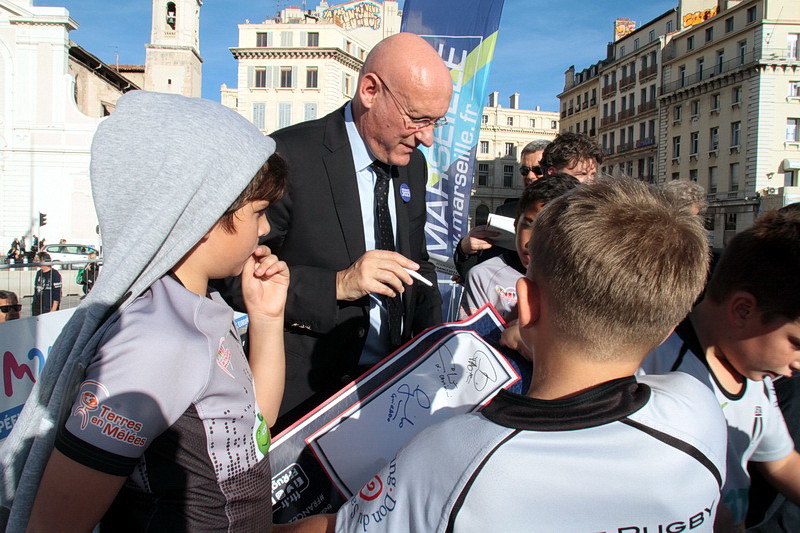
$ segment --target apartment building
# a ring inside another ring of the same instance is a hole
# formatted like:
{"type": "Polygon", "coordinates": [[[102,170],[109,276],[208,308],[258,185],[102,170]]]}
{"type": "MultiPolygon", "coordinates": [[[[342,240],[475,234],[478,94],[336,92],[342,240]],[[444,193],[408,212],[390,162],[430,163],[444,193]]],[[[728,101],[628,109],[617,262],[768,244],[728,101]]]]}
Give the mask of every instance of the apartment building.
{"type": "Polygon", "coordinates": [[[594,137],[602,144],[606,157],[601,170],[607,174],[632,176],[654,183],[680,178],[698,181],[708,192],[707,225],[715,246],[724,246],[735,233],[751,226],[760,212],[800,200],[797,174],[800,169],[800,65],[797,48],[800,31],[800,2],[789,0],[683,0],[673,9],[636,28],[628,19],[620,19],[615,27],[614,41],[607,46],[606,58],[577,74],[572,66],[566,73],[565,91],[561,93],[561,131],[593,132],[584,126],[594,114],[600,122],[594,137]],[[600,98],[595,109],[591,102],[584,111],[585,96],[599,86],[600,98]]]}
{"type": "Polygon", "coordinates": [[[238,64],[237,88],[229,88],[223,85],[221,89],[221,102],[249,119],[264,132],[270,132],[292,124],[321,117],[336,109],[352,98],[360,69],[368,53],[377,42],[400,31],[401,13],[395,0],[386,0],[382,3],[367,1],[332,6],[323,1],[313,11],[292,7],[281,10],[278,16],[259,23],[240,24],[238,46],[230,49],[238,64]]]}

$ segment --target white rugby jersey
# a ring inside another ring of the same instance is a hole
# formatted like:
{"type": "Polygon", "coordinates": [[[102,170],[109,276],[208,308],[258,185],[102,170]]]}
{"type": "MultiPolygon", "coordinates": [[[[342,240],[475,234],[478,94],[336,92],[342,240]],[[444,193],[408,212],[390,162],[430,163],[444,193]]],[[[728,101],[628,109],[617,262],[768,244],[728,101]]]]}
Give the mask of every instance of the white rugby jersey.
{"type": "Polygon", "coordinates": [[[641,369],[648,374],[660,374],[672,371],[684,372],[695,377],[711,389],[714,393],[727,421],[728,429],[727,481],[723,489],[723,503],[731,510],[735,524],[743,523],[747,514],[750,480],[747,468],[748,461],[770,461],[784,458],[795,448],[778,405],[772,382],[769,378],[759,382],[747,379],[740,394],[730,394],[720,386],[716,377],[708,366],[704,353],[689,319],[683,321],[671,336],[648,356],[643,363],[641,369]]]}
{"type": "Polygon", "coordinates": [[[544,401],[501,391],[482,412],[453,417],[420,433],[377,475],[337,513],[336,532],[470,532],[479,531],[574,532],[711,531],[725,472],[726,423],[710,391],[691,377],[678,373],[666,376],[629,377],[605,383],[572,398],[544,401]]]}

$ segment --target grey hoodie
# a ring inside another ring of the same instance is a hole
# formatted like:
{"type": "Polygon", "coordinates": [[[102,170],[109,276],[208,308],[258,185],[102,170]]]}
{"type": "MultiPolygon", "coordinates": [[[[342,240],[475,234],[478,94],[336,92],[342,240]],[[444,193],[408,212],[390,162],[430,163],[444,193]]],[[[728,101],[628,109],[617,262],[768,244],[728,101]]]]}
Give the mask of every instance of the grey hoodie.
{"type": "Polygon", "coordinates": [[[275,149],[275,142],[236,112],[208,100],[134,90],[119,98],[116,111],[99,126],[92,143],[90,173],[94,201],[104,241],[104,268],[95,285],[59,335],[12,432],[0,446],[0,475],[2,482],[0,525],[7,523],[8,532],[24,531],[42,474],[51,453],[58,428],[62,424],[103,333],[125,307],[176,264],[223,215],[275,149]]]}

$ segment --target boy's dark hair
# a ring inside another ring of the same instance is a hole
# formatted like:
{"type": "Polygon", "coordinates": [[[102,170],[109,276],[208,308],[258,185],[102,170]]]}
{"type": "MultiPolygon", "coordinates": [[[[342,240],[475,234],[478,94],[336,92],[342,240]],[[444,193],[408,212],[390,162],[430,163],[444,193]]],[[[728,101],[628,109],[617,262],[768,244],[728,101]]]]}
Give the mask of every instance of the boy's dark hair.
{"type": "Polygon", "coordinates": [[[789,204],[777,210],[781,213],[796,212],[800,212],[800,202],[795,202],[791,204],[789,204]]]}
{"type": "Polygon", "coordinates": [[[736,235],[726,248],[710,280],[706,294],[714,303],[721,304],[736,291],[744,291],[754,295],[765,324],[780,317],[795,321],[800,320],[800,275],[800,211],[769,211],[758,219],[752,227],[736,235]]]}
{"type": "Polygon", "coordinates": [[[706,234],[700,218],[670,201],[662,193],[635,179],[605,178],[579,187],[549,203],[535,219],[529,247],[532,258],[527,275],[539,285],[548,302],[549,322],[554,329],[554,335],[570,344],[579,345],[588,358],[607,360],[641,355],[641,347],[650,350],[658,345],[687,314],[705,282],[709,256],[706,234]]]}
{"type": "Polygon", "coordinates": [[[544,150],[540,164],[543,170],[546,170],[553,166],[558,172],[581,161],[590,159],[594,159],[598,165],[603,162],[603,153],[602,149],[596,142],[586,135],[572,132],[566,132],[558,135],[544,150]]]}
{"type": "Polygon", "coordinates": [[[51,261],[51,257],[49,253],[45,252],[40,252],[37,254],[39,258],[39,262],[49,262],[51,261]]]}
{"type": "Polygon", "coordinates": [[[272,204],[280,199],[284,194],[287,184],[287,167],[285,159],[279,153],[273,153],[255,175],[248,185],[237,198],[219,220],[220,225],[226,231],[231,233],[234,229],[233,217],[235,213],[249,202],[265,200],[272,204]]]}
{"type": "Polygon", "coordinates": [[[552,174],[543,176],[530,185],[525,188],[519,200],[517,207],[516,218],[518,219],[522,213],[526,211],[529,207],[537,202],[541,202],[545,205],[552,200],[564,194],[579,185],[580,181],[573,176],[562,172],[552,174]]]}

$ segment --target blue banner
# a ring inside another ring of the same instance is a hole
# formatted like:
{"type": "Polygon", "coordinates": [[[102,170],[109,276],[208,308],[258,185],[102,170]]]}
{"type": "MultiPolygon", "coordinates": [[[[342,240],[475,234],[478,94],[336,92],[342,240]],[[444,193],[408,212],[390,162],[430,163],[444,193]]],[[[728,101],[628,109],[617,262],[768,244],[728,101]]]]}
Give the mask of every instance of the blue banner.
{"type": "Polygon", "coordinates": [[[429,165],[429,174],[426,198],[428,211],[426,229],[427,247],[432,260],[441,265],[445,263],[452,266],[452,257],[456,244],[467,231],[475,158],[491,62],[493,55],[504,0],[405,0],[401,31],[415,33],[426,39],[438,52],[450,69],[453,82],[453,95],[447,115],[447,124],[435,130],[434,143],[429,149],[423,149],[429,165]]]}

